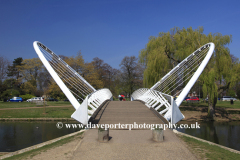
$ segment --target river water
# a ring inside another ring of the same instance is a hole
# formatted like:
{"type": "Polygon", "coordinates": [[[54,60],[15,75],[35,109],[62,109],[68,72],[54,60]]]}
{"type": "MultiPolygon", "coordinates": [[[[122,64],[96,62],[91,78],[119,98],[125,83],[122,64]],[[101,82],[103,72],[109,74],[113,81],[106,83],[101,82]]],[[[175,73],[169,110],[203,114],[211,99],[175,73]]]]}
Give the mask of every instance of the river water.
{"type": "MultiPolygon", "coordinates": [[[[236,122],[197,122],[200,123],[200,129],[176,129],[179,131],[196,137],[209,141],[228,147],[236,150],[240,151],[240,122],[238,121],[234,121],[236,122]]],[[[188,124],[194,124],[194,122],[189,123],[188,121],[188,124]]]]}
{"type": "MultiPolygon", "coordinates": [[[[66,129],[64,126],[61,130],[56,127],[56,122],[0,122],[0,152],[11,152],[35,145],[49,140],[63,136],[67,134],[75,132],[81,129],[66,129]]],[[[179,131],[203,139],[234,149],[239,150],[240,152],[240,122],[217,123],[215,122],[200,122],[200,129],[176,129],[179,131]]],[[[194,122],[189,123],[190,124],[194,122]]]]}
{"type": "Polygon", "coordinates": [[[81,129],[76,129],[70,128],[72,129],[66,129],[64,126],[61,130],[56,127],[56,122],[0,122],[0,152],[11,152],[35,145],[56,138],[72,133],[76,131],[79,131],[81,129]]]}

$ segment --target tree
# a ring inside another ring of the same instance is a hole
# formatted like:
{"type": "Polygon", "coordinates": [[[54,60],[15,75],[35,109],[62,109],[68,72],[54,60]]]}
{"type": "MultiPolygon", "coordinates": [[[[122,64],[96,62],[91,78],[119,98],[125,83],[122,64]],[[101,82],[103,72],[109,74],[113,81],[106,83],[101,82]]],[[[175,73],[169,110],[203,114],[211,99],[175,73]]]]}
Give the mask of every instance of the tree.
{"type": "Polygon", "coordinates": [[[21,65],[17,66],[18,70],[19,71],[21,75],[21,79],[28,81],[32,80],[33,85],[37,86],[37,80],[39,75],[43,68],[43,65],[39,58],[33,58],[31,59],[25,59],[21,62],[25,65],[21,65]]]}
{"type": "Polygon", "coordinates": [[[118,97],[119,93],[124,90],[121,89],[121,71],[117,69],[113,68],[112,69],[110,72],[109,78],[110,82],[109,84],[109,88],[111,91],[114,97],[118,97]]]}
{"type": "Polygon", "coordinates": [[[85,63],[85,66],[83,74],[84,79],[96,89],[104,88],[103,87],[103,82],[100,78],[99,80],[99,75],[97,71],[97,70],[94,69],[94,67],[93,63],[85,63]]]}
{"type": "Polygon", "coordinates": [[[66,98],[66,97],[63,92],[62,92],[60,88],[53,79],[52,79],[49,87],[45,94],[48,96],[52,97],[50,98],[61,99],[66,98]]]}
{"type": "Polygon", "coordinates": [[[28,81],[27,81],[21,85],[21,89],[23,90],[25,94],[28,94],[35,95],[35,93],[37,89],[37,87],[35,85],[35,81],[30,81],[32,80],[28,81]]]}
{"type": "Polygon", "coordinates": [[[9,60],[1,56],[0,57],[0,82],[2,82],[6,77],[7,73],[7,69],[10,63],[9,64],[9,60]]]}
{"type": "Polygon", "coordinates": [[[125,56],[127,57],[124,57],[120,64],[122,75],[121,73],[122,80],[122,84],[125,92],[129,94],[130,96],[133,92],[133,91],[137,89],[142,86],[142,83],[143,69],[140,63],[136,63],[138,62],[138,58],[134,57],[136,56],[130,56],[132,57],[125,56]]]}
{"type": "Polygon", "coordinates": [[[0,56],[0,96],[1,94],[0,98],[2,97],[2,93],[7,90],[7,86],[3,84],[3,82],[6,78],[7,74],[7,70],[10,63],[9,63],[8,59],[4,58],[5,57],[0,56]]]}
{"type": "Polygon", "coordinates": [[[16,67],[18,70],[21,77],[22,78],[18,78],[20,79],[18,80],[22,82],[21,87],[21,88],[26,94],[30,94],[35,95],[36,91],[40,88],[42,89],[42,79],[39,75],[40,75],[40,73],[44,71],[43,69],[43,65],[39,58],[33,58],[31,59],[25,59],[22,61],[23,65],[19,65],[16,67]],[[40,85],[41,87],[39,87],[40,85]]]}
{"type": "Polygon", "coordinates": [[[92,63],[94,67],[94,68],[99,74],[99,79],[102,79],[104,74],[105,74],[104,71],[104,66],[103,68],[104,64],[104,61],[101,59],[97,57],[96,57],[94,58],[93,59],[92,63]]]}
{"type": "Polygon", "coordinates": [[[49,73],[44,66],[41,72],[40,71],[38,78],[39,90],[45,92],[50,84],[52,79],[51,75],[49,73]]]}
{"type": "Polygon", "coordinates": [[[97,57],[93,58],[93,59],[92,63],[94,67],[94,68],[97,72],[99,76],[99,78],[103,83],[103,87],[105,88],[114,89],[110,86],[113,86],[113,80],[117,70],[113,68],[108,64],[106,62],[105,64],[103,60],[102,60],[97,57]]]}
{"type": "Polygon", "coordinates": [[[25,101],[34,97],[36,97],[34,95],[26,94],[24,95],[19,95],[22,99],[23,97],[24,102],[25,101]]]}
{"type": "Polygon", "coordinates": [[[20,87],[21,83],[20,85],[19,81],[13,78],[8,78],[10,79],[5,79],[0,87],[2,91],[0,93],[2,93],[1,97],[4,98],[11,98],[13,96],[18,96],[19,94],[23,94],[23,93],[20,87]]]}
{"type": "Polygon", "coordinates": [[[16,96],[18,97],[20,93],[19,92],[18,90],[12,89],[8,89],[4,91],[2,95],[3,100],[4,99],[8,99],[13,97],[16,96]]]}
{"type": "Polygon", "coordinates": [[[146,68],[144,72],[144,84],[147,88],[153,85],[158,81],[174,67],[194,51],[203,45],[212,41],[215,45],[215,49],[214,54],[199,79],[201,84],[203,88],[203,93],[206,98],[207,94],[209,98],[208,105],[208,117],[214,118],[215,112],[215,106],[217,102],[218,94],[229,88],[230,88],[234,85],[238,78],[237,69],[238,71],[238,63],[233,63],[230,54],[230,50],[226,47],[232,40],[232,35],[227,35],[223,36],[222,34],[218,33],[205,35],[203,32],[203,27],[198,27],[200,28],[194,30],[190,27],[186,29],[180,29],[176,27],[167,32],[168,33],[161,32],[158,37],[150,37],[149,41],[145,49],[141,50],[139,57],[140,57],[140,62],[145,65],[146,68]]]}
{"type": "Polygon", "coordinates": [[[76,57],[72,56],[73,57],[64,57],[64,61],[70,66],[77,72],[81,75],[83,73],[84,69],[84,60],[81,54],[81,52],[78,52],[76,57]]]}
{"type": "Polygon", "coordinates": [[[24,65],[23,64],[22,61],[23,61],[22,57],[21,57],[14,59],[13,63],[10,67],[9,65],[8,68],[7,76],[12,77],[16,76],[16,80],[17,79],[20,77],[20,73],[17,67],[20,66],[24,65]]]}
{"type": "Polygon", "coordinates": [[[3,96],[3,92],[7,90],[7,85],[4,85],[2,81],[0,81],[0,99],[2,99],[7,98],[3,96]]]}

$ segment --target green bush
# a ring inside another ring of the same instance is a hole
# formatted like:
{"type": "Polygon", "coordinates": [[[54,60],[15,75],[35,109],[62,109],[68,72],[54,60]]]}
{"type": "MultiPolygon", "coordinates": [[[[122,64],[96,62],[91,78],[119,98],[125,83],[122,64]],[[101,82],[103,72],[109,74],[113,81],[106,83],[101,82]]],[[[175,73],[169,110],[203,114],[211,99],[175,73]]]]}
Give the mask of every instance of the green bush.
{"type": "Polygon", "coordinates": [[[18,90],[11,89],[7,89],[7,90],[3,92],[1,96],[3,99],[6,98],[18,97],[20,93],[19,92],[18,90]]]}
{"type": "Polygon", "coordinates": [[[233,97],[237,97],[234,95],[236,95],[234,90],[228,90],[227,95],[233,97]]]}
{"type": "Polygon", "coordinates": [[[29,94],[24,94],[26,95],[21,95],[19,96],[23,98],[23,100],[25,100],[30,99],[36,96],[29,94]]]}

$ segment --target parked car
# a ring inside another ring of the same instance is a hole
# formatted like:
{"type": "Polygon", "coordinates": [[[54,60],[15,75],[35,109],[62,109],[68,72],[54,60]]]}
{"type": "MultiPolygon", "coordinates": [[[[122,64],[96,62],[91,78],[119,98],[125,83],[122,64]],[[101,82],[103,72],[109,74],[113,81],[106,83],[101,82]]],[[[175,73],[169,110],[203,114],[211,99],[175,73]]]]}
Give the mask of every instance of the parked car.
{"type": "Polygon", "coordinates": [[[58,102],[58,99],[50,98],[48,98],[47,101],[54,101],[58,102]]]}
{"type": "Polygon", "coordinates": [[[231,100],[236,101],[237,99],[230,96],[223,96],[222,101],[230,101],[231,100]]]}
{"type": "Polygon", "coordinates": [[[184,97],[186,98],[183,100],[187,101],[185,100],[190,99],[190,97],[184,97]]]}
{"type": "Polygon", "coordinates": [[[10,102],[23,102],[23,98],[19,97],[13,97],[13,98],[8,101],[10,102]]]}
{"type": "Polygon", "coordinates": [[[65,99],[64,102],[69,102],[69,100],[67,99],[65,99]]]}
{"type": "Polygon", "coordinates": [[[43,101],[43,98],[41,97],[33,97],[33,98],[26,100],[26,102],[39,101],[43,101]]]}
{"type": "Polygon", "coordinates": [[[199,103],[199,101],[200,101],[198,97],[191,97],[188,99],[186,99],[187,103],[197,103],[195,102],[199,103]]]}

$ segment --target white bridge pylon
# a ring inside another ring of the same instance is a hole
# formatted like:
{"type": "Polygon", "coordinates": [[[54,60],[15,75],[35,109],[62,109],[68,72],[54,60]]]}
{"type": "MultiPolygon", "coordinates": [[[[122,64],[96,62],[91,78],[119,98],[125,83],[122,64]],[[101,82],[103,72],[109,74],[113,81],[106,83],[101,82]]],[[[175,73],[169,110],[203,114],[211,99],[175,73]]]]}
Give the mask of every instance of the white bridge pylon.
{"type": "Polygon", "coordinates": [[[159,81],[149,89],[147,88],[141,88],[135,91],[131,96],[131,100],[140,100],[144,102],[147,107],[151,107],[158,111],[162,116],[173,124],[177,123],[179,121],[184,118],[184,116],[179,109],[180,105],[191,89],[203,71],[210,59],[213,53],[215,47],[214,43],[209,43],[204,45],[195,51],[191,54],[175,67],[168,73],[159,81]],[[178,96],[177,98],[178,99],[174,100],[174,96],[178,96]]]}
{"type": "Polygon", "coordinates": [[[112,98],[112,94],[110,90],[105,88],[103,89],[97,90],[92,86],[80,75],[72,68],[57,55],[43,44],[37,41],[32,44],[35,50],[43,64],[46,68],[57,84],[69,100],[70,102],[76,110],[71,116],[73,118],[86,126],[88,123],[88,121],[91,116],[101,104],[103,104],[106,100],[110,100],[112,98]],[[81,105],[77,99],[84,100],[81,105]]]}

